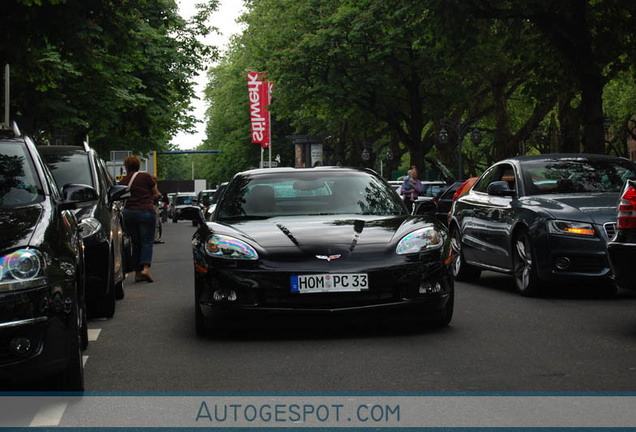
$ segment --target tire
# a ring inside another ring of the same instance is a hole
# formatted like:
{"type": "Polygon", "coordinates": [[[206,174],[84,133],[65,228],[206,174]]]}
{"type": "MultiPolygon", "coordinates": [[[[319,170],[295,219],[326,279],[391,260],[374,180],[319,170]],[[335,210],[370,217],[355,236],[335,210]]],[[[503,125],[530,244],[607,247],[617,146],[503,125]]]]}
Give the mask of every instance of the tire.
{"type": "Polygon", "coordinates": [[[120,281],[115,284],[115,296],[116,300],[122,300],[125,296],[125,279],[126,275],[125,268],[125,264],[124,260],[125,260],[124,250],[122,249],[121,253],[120,274],[119,276],[121,277],[120,281]]]}
{"type": "Polygon", "coordinates": [[[513,273],[517,291],[520,295],[529,297],[538,295],[540,292],[540,281],[536,271],[536,261],[534,252],[532,249],[529,233],[526,231],[522,231],[514,237],[512,252],[513,258],[513,273]]]}
{"type": "Polygon", "coordinates": [[[154,237],[154,241],[157,242],[161,239],[162,233],[162,225],[161,221],[159,217],[157,217],[156,220],[155,233],[154,237]]]}
{"type": "Polygon", "coordinates": [[[472,282],[476,281],[480,276],[481,270],[465,262],[463,255],[462,248],[461,235],[458,228],[454,228],[451,235],[452,259],[451,267],[454,278],[456,281],[472,282]]]}
{"type": "Polygon", "coordinates": [[[96,300],[92,305],[93,306],[91,316],[93,318],[111,318],[115,315],[116,299],[117,295],[116,294],[117,289],[115,284],[114,265],[114,257],[112,252],[109,265],[108,282],[108,291],[105,296],[96,300]]]}
{"type": "Polygon", "coordinates": [[[81,311],[80,338],[81,336],[80,344],[81,350],[84,351],[88,348],[89,343],[88,336],[88,323],[86,306],[85,302],[81,307],[81,311]]]}
{"type": "Polygon", "coordinates": [[[206,320],[201,310],[199,303],[199,299],[201,290],[202,283],[199,278],[195,273],[195,285],[194,306],[195,312],[195,329],[197,336],[205,336],[209,334],[209,330],[207,325],[206,320]]]}
{"type": "Polygon", "coordinates": [[[454,288],[451,288],[450,296],[444,309],[444,311],[440,318],[438,318],[432,322],[433,327],[438,328],[445,327],[449,325],[452,319],[454,310],[454,288]]]}
{"type": "Polygon", "coordinates": [[[82,326],[82,309],[79,304],[76,304],[74,309],[75,311],[75,323],[74,327],[75,333],[70,337],[69,350],[69,360],[67,366],[59,375],[57,384],[61,391],[71,391],[84,392],[84,375],[82,349],[81,350],[83,334],[82,327],[87,327],[85,324],[82,326]]]}

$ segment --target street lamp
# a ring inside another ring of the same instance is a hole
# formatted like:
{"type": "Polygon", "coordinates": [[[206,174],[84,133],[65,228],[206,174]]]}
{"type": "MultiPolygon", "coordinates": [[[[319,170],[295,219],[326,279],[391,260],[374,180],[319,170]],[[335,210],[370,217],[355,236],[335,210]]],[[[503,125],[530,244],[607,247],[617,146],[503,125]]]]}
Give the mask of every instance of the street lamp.
{"type": "MultiPolygon", "coordinates": [[[[442,128],[438,134],[438,138],[441,144],[444,145],[448,143],[449,139],[449,135],[446,128],[452,129],[455,133],[457,137],[458,157],[458,180],[463,179],[462,160],[462,145],[463,137],[465,136],[469,129],[475,121],[474,119],[469,119],[463,122],[462,122],[461,117],[455,122],[444,119],[440,121],[442,128]]],[[[471,134],[471,140],[476,146],[480,143],[482,138],[481,133],[478,128],[474,128],[471,134]]]]}

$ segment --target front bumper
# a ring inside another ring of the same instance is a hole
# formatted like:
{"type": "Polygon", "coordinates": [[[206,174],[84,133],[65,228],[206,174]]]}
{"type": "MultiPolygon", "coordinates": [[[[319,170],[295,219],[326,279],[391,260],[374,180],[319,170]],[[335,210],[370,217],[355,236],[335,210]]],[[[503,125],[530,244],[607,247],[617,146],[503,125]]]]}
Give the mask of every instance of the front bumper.
{"type": "Polygon", "coordinates": [[[612,272],[608,259],[605,246],[605,240],[597,237],[587,238],[579,238],[562,235],[548,235],[536,240],[535,247],[537,258],[537,271],[541,279],[554,282],[563,281],[580,281],[587,282],[606,281],[610,279],[612,272]]]}
{"type": "Polygon", "coordinates": [[[77,338],[77,326],[75,321],[76,299],[75,284],[71,281],[24,291],[0,293],[0,379],[4,380],[29,378],[51,374],[62,370],[68,364],[71,338],[77,338]]]}
{"type": "Polygon", "coordinates": [[[226,268],[216,260],[204,266],[196,265],[195,295],[201,312],[208,320],[225,320],[233,316],[268,314],[289,314],[309,316],[322,315],[347,315],[357,313],[411,312],[422,319],[436,319],[445,312],[448,302],[452,300],[453,282],[449,268],[440,258],[419,260],[396,259],[393,265],[366,263],[366,268],[333,269],[330,273],[367,273],[369,278],[368,290],[353,292],[298,293],[291,290],[291,276],[301,274],[320,274],[325,272],[289,268],[273,270],[262,269],[240,269],[230,266],[226,268]]]}

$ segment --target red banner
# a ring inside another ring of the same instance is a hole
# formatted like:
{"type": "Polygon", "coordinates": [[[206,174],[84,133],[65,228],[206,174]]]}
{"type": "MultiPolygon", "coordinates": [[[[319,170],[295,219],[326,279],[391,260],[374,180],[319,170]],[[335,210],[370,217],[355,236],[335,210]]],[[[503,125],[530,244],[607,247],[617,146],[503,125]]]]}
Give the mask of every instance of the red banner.
{"type": "Polygon", "coordinates": [[[264,73],[258,72],[247,72],[250,110],[251,134],[253,143],[260,143],[262,148],[269,148],[271,141],[271,134],[270,115],[268,107],[271,100],[271,91],[273,84],[267,81],[264,73]]]}

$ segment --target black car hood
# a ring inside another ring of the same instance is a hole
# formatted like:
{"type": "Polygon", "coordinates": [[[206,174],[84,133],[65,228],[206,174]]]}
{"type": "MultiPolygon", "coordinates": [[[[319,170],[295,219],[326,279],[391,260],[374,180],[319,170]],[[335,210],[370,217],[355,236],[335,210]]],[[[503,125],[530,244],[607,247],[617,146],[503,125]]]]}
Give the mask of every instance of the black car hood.
{"type": "Polygon", "coordinates": [[[17,208],[0,208],[0,250],[5,251],[9,249],[20,247],[25,247],[31,245],[31,240],[41,221],[44,210],[41,205],[32,205],[32,206],[17,208]]]}
{"type": "Polygon", "coordinates": [[[533,204],[541,207],[553,217],[559,219],[588,222],[602,225],[607,222],[615,221],[617,216],[617,206],[619,194],[614,192],[610,193],[563,194],[559,195],[542,195],[529,197],[533,204]]]}
{"type": "Polygon", "coordinates": [[[363,247],[369,245],[391,245],[410,232],[422,226],[421,220],[404,216],[389,216],[385,217],[334,215],[333,216],[287,217],[275,217],[262,220],[253,220],[228,224],[207,224],[215,232],[232,235],[232,230],[266,250],[295,247],[300,248],[335,248],[339,250],[345,249],[352,250],[357,247],[363,247]]]}

